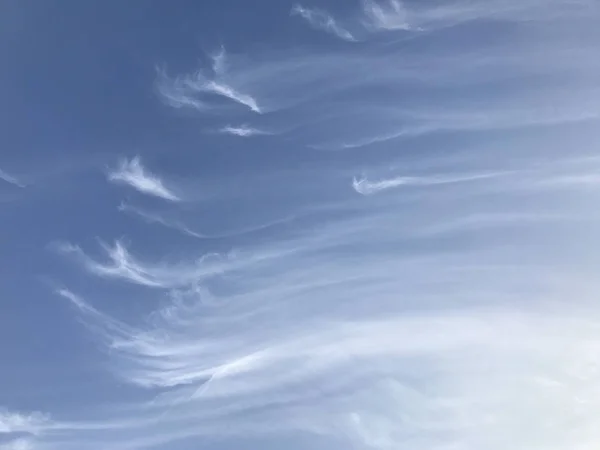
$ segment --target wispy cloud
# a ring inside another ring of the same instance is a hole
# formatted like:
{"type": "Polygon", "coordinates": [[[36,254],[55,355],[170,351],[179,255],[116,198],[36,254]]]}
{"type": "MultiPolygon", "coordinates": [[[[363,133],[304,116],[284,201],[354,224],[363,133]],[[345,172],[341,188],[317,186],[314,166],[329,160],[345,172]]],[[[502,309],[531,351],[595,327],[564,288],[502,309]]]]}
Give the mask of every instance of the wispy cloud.
{"type": "Polygon", "coordinates": [[[221,48],[211,56],[212,62],[212,67],[215,75],[218,76],[225,74],[227,70],[227,57],[225,48],[222,45],[221,48]]]}
{"type": "Polygon", "coordinates": [[[241,104],[247,107],[256,113],[260,113],[261,111],[255,99],[249,95],[241,93],[225,83],[213,80],[205,82],[203,81],[189,82],[192,89],[209,93],[213,93],[227,98],[233,101],[241,104]]]}
{"type": "MultiPolygon", "coordinates": [[[[242,224],[289,210],[300,218],[251,238],[182,241],[166,234],[155,240],[106,240],[96,248],[65,243],[56,248],[74,262],[75,273],[64,273],[91,288],[80,294],[61,285],[53,291],[74,307],[68,310],[85,325],[80,331],[102,350],[105,373],[95,373],[104,389],[112,383],[122,403],[99,403],[92,393],[58,409],[74,421],[21,425],[22,432],[43,450],[137,450],[201,445],[218,439],[226,447],[277,448],[279,439],[294,441],[299,448],[448,450],[525,448],[551,450],[588,450],[600,443],[600,310],[598,303],[599,200],[598,105],[597,21],[573,11],[587,0],[481,0],[404,3],[371,0],[360,13],[370,31],[360,45],[260,50],[249,44],[245,55],[216,52],[207,73],[184,75],[164,84],[173,104],[233,114],[207,126],[243,122],[225,103],[268,111],[258,124],[269,129],[287,129],[283,148],[244,154],[243,167],[231,158],[232,178],[222,178],[223,165],[215,168],[218,187],[207,203],[165,204],[166,210],[147,210],[124,203],[119,210],[198,238],[205,223],[228,237],[246,232],[242,224]],[[307,151],[305,144],[347,144],[348,152],[307,151]],[[444,27],[482,19],[475,27],[444,27]],[[211,81],[234,89],[230,92],[208,87],[211,81]],[[223,224],[234,224],[242,231],[226,233],[223,224]]],[[[129,179],[119,181],[162,199],[174,193],[139,164],[145,191],[129,179]]],[[[4,415],[5,428],[20,433],[14,413],[4,415]]],[[[196,154],[177,155],[190,164],[199,164],[196,154]]],[[[245,136],[245,126],[220,131],[245,136]]],[[[135,173],[127,160],[120,172],[135,173]]],[[[90,236],[109,232],[102,226],[90,236]]]]}
{"type": "Polygon", "coordinates": [[[266,230],[292,222],[297,217],[292,215],[258,224],[253,226],[237,227],[226,230],[218,230],[221,232],[208,233],[204,233],[200,231],[196,231],[181,220],[172,217],[166,214],[150,211],[125,203],[121,203],[118,209],[120,211],[134,215],[151,224],[157,224],[177,231],[185,235],[200,239],[220,239],[237,237],[266,230]]]}
{"type": "Polygon", "coordinates": [[[300,16],[310,24],[314,28],[323,30],[345,41],[356,41],[356,38],[347,30],[337,23],[337,22],[330,14],[323,10],[306,8],[298,4],[297,4],[292,7],[291,14],[300,16]]]}
{"type": "Polygon", "coordinates": [[[241,137],[251,137],[253,136],[269,134],[269,133],[259,129],[245,125],[235,126],[227,125],[219,130],[221,133],[233,135],[241,137]]]}
{"type": "Polygon", "coordinates": [[[0,409],[0,434],[17,433],[25,433],[35,435],[40,433],[51,423],[49,417],[46,415],[38,412],[25,414],[17,412],[13,412],[0,409]]]}
{"type": "Polygon", "coordinates": [[[218,276],[227,270],[234,270],[239,269],[249,264],[257,264],[263,259],[268,259],[274,255],[266,254],[260,255],[255,258],[251,257],[241,258],[233,253],[224,255],[213,253],[208,253],[185,263],[169,264],[165,262],[152,262],[144,261],[133,256],[122,241],[117,240],[111,245],[102,243],[101,247],[106,256],[106,261],[98,260],[88,255],[78,246],[67,243],[56,244],[55,248],[61,253],[72,257],[91,273],[103,278],[122,280],[131,283],[154,288],[169,289],[184,287],[193,284],[218,276]]]}
{"type": "Polygon", "coordinates": [[[32,440],[28,439],[20,438],[4,443],[0,443],[0,450],[35,450],[35,445],[32,440]]]}
{"type": "Polygon", "coordinates": [[[86,269],[92,273],[105,278],[113,278],[126,280],[133,283],[151,287],[170,287],[179,276],[176,272],[173,279],[167,275],[162,277],[155,272],[163,272],[158,266],[154,270],[142,264],[132,257],[124,245],[121,241],[116,241],[113,246],[103,245],[103,249],[109,261],[103,262],[97,261],[85,254],[81,248],[77,246],[69,244],[60,244],[56,247],[62,254],[71,255],[78,261],[82,263],[86,269]]]}
{"type": "MultiPolygon", "coordinates": [[[[96,325],[89,330],[101,333],[110,346],[114,370],[127,382],[146,388],[170,389],[148,406],[157,412],[165,408],[176,436],[220,434],[233,420],[239,433],[260,434],[268,432],[302,431],[342,439],[367,448],[375,444],[386,449],[415,437],[442,445],[450,429],[457,443],[477,442],[490,443],[502,435],[518,433],[524,420],[537,432],[517,434],[519,442],[550,443],[572,433],[565,427],[545,428],[547,421],[560,422],[574,416],[573,408],[549,408],[558,401],[575,406],[574,394],[591,395],[593,374],[586,372],[586,361],[592,361],[597,326],[595,318],[580,316],[577,311],[549,310],[542,313],[535,306],[515,308],[505,300],[484,305],[471,304],[503,269],[485,270],[468,265],[474,255],[437,253],[428,258],[413,254],[396,257],[368,251],[360,253],[361,265],[353,258],[344,261],[321,254],[332,242],[327,239],[316,240],[300,254],[287,254],[259,268],[249,265],[235,277],[235,295],[220,297],[207,290],[192,287],[174,292],[170,303],[155,312],[138,328],[121,324],[115,329],[113,319],[88,306],[78,308],[96,325]],[[434,283],[422,283],[415,275],[433,269],[437,283],[447,279],[459,291],[449,292],[434,283]],[[543,417],[521,410],[520,398],[527,393],[545,412],[543,417]],[[344,319],[326,305],[344,303],[344,319]],[[319,249],[319,264],[304,258],[319,249]],[[409,306],[415,294],[426,304],[409,306]]],[[[384,242],[393,235],[376,232],[378,225],[371,217],[363,231],[334,243],[343,246],[373,236],[370,241],[384,242]]],[[[598,416],[589,404],[577,426],[591,431],[598,416]]],[[[493,262],[500,254],[477,253],[478,262],[493,262]]],[[[522,265],[519,281],[534,275],[530,266],[522,265]]],[[[500,281],[493,286],[494,295],[510,295],[510,288],[501,289],[500,281]]]]}
{"type": "Polygon", "coordinates": [[[373,31],[420,31],[433,32],[454,26],[483,19],[499,21],[517,22],[534,20],[539,21],[554,20],[560,17],[560,13],[571,13],[583,12],[593,4],[586,0],[572,2],[561,0],[538,1],[534,0],[520,2],[500,0],[459,0],[448,2],[433,2],[429,3],[411,2],[400,0],[362,0],[364,18],[363,22],[366,27],[373,31]]]}
{"type": "Polygon", "coordinates": [[[27,186],[16,177],[0,169],[0,180],[18,187],[23,188],[27,186]]]}
{"type": "Polygon", "coordinates": [[[205,236],[192,230],[182,222],[175,220],[171,220],[162,216],[159,214],[150,212],[122,202],[119,206],[119,211],[126,212],[137,216],[149,223],[156,223],[178,231],[186,235],[197,238],[204,238],[205,236]]]}
{"type": "Polygon", "coordinates": [[[451,176],[408,177],[398,177],[386,179],[382,179],[377,181],[369,181],[366,177],[358,178],[354,178],[352,184],[353,189],[360,194],[365,195],[374,194],[381,191],[404,186],[428,186],[469,182],[484,180],[500,176],[506,173],[482,173],[478,174],[451,176]]]}
{"type": "MultiPolygon", "coordinates": [[[[229,256],[213,255],[213,261],[222,262],[217,270],[204,270],[194,261],[150,263],[132,255],[120,242],[107,248],[108,262],[97,261],[70,245],[63,249],[76,255],[94,275],[167,289],[168,300],[133,325],[105,313],[65,288],[57,292],[74,304],[111,359],[109,367],[121,380],[150,392],[152,402],[132,405],[118,416],[116,425],[100,441],[123,449],[157,445],[157,438],[140,441],[141,436],[162,436],[161,444],[195,436],[228,436],[233,425],[238,435],[260,437],[267,433],[299,433],[363,448],[391,449],[418,440],[417,450],[446,445],[449,432],[458,447],[475,442],[481,447],[491,446],[506,434],[532,446],[565,450],[554,442],[574,442],[572,424],[576,422],[581,448],[597,439],[596,361],[599,314],[584,301],[576,307],[544,289],[547,279],[559,279],[571,289],[582,281],[570,280],[563,264],[548,268],[547,254],[560,251],[561,243],[544,241],[544,250],[523,249],[533,238],[527,226],[541,231],[540,222],[519,220],[517,211],[538,214],[543,206],[556,205],[556,195],[544,191],[528,192],[532,205],[518,207],[509,194],[482,192],[475,198],[468,182],[496,175],[482,170],[457,174],[448,168],[445,172],[411,178],[415,186],[447,184],[457,189],[451,197],[428,191],[416,198],[397,201],[395,196],[371,197],[350,216],[343,214],[335,218],[229,256]],[[512,217],[487,216],[485,226],[461,219],[468,211],[494,211],[508,200],[512,217]],[[451,235],[452,248],[437,244],[438,235],[417,232],[451,221],[456,221],[445,233],[451,235]],[[457,239],[457,230],[484,233],[481,246],[457,239]],[[213,274],[227,281],[227,291],[209,289],[213,274]],[[523,395],[531,399],[532,409],[522,410],[523,395]],[[502,228],[508,221],[515,232],[509,233],[502,228]],[[521,429],[526,422],[531,432],[521,429]]],[[[99,433],[84,423],[61,434],[71,440],[93,440],[99,433]]],[[[486,160],[472,157],[458,166],[486,164],[486,160]]],[[[599,283],[588,278],[585,289],[595,291],[599,283]]],[[[548,173],[553,176],[564,164],[555,164],[548,173]]],[[[496,181],[504,185],[513,183],[498,175],[496,181]]],[[[570,165],[571,170],[586,166],[570,165]]]]}
{"type": "MultiPolygon", "coordinates": [[[[519,51],[497,42],[480,49],[478,45],[456,46],[450,41],[447,48],[425,46],[424,34],[417,33],[405,39],[386,34],[382,39],[391,39],[385,46],[365,38],[365,45],[353,47],[352,51],[324,48],[317,51],[300,48],[257,51],[252,57],[241,54],[226,54],[226,72],[214,78],[242,93],[251,93],[262,111],[276,113],[268,118],[276,122],[277,129],[287,130],[287,135],[314,149],[349,149],[435,134],[467,130],[486,130],[536,127],[598,119],[596,104],[599,92],[590,93],[590,81],[581,75],[599,68],[590,56],[593,52],[580,45],[574,36],[571,43],[551,35],[546,43],[517,36],[519,51]],[[545,76],[549,82],[511,90],[509,72],[515,77],[545,76]],[[436,101],[423,98],[421,93],[434,89],[436,101]],[[478,102],[468,96],[469,89],[481,90],[478,102]],[[558,100],[560,108],[547,104],[550,97],[558,100]],[[548,57],[543,47],[552,48],[553,59],[548,57]],[[483,90],[488,85],[495,85],[496,91],[483,90]],[[569,82],[559,84],[558,77],[569,82]],[[565,60],[571,61],[570,65],[561,64],[565,60]],[[497,95],[500,88],[505,95],[497,95]]],[[[449,5],[378,2],[365,3],[370,10],[387,12],[386,26],[393,26],[392,15],[402,25],[405,15],[413,31],[425,28],[429,40],[436,29],[443,34],[446,26],[472,20],[500,20],[517,25],[525,20],[544,28],[554,26],[556,21],[582,20],[580,16],[585,8],[578,4],[564,10],[565,16],[557,20],[559,5],[546,8],[537,1],[516,3],[503,7],[501,2],[494,2],[488,11],[489,2],[454,2],[449,5]]],[[[174,79],[183,86],[197,79],[200,85],[214,79],[202,73],[182,74],[174,79]]],[[[217,103],[211,102],[209,107],[222,112],[217,103]]],[[[194,97],[204,102],[209,99],[202,95],[194,97]]]]}
{"type": "Polygon", "coordinates": [[[178,196],[165,186],[159,177],[147,171],[142,165],[139,157],[135,157],[129,160],[125,159],[121,160],[119,166],[108,173],[108,180],[114,183],[127,185],[144,194],[149,195],[175,202],[182,200],[178,196]]]}
{"type": "Polygon", "coordinates": [[[211,100],[211,96],[222,97],[246,107],[256,113],[263,113],[255,97],[241,91],[234,86],[235,82],[227,71],[227,55],[223,47],[219,52],[212,56],[212,75],[205,74],[201,71],[188,75],[172,78],[168,77],[164,71],[159,71],[159,76],[157,82],[158,93],[162,96],[169,105],[179,108],[190,107],[203,111],[208,111],[219,107],[211,100]]]}
{"type": "Polygon", "coordinates": [[[191,90],[187,85],[186,81],[178,78],[169,78],[164,71],[159,71],[158,79],[156,83],[156,90],[161,99],[168,105],[174,108],[192,108],[201,111],[209,110],[209,105],[205,102],[199,99],[191,90]]]}
{"type": "Polygon", "coordinates": [[[367,24],[379,30],[410,30],[411,26],[408,20],[408,13],[404,6],[400,0],[363,0],[363,6],[364,12],[367,17],[367,24]]]}

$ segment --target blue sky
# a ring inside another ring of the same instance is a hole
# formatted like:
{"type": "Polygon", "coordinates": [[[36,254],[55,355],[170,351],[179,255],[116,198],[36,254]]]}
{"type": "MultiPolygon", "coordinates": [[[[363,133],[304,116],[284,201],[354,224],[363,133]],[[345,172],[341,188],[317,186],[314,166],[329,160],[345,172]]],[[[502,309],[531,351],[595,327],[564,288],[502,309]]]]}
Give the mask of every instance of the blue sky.
{"type": "Polygon", "coordinates": [[[0,3],[0,299],[0,450],[276,449],[483,450],[590,450],[600,440],[600,309],[598,305],[600,166],[600,5],[594,0],[411,0],[285,1],[61,1],[5,0],[0,3]]]}

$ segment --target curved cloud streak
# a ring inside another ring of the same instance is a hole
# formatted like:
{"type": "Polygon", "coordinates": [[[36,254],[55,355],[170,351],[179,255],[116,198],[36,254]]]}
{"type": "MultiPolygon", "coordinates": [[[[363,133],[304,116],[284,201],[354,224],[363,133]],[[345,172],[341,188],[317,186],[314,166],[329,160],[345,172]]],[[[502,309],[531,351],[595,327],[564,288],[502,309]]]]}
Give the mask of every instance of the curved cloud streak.
{"type": "Polygon", "coordinates": [[[343,40],[352,42],[357,39],[347,30],[340,26],[330,14],[322,10],[306,8],[298,4],[297,4],[292,7],[291,14],[300,16],[311,25],[314,29],[320,29],[337,37],[343,40]]]}
{"type": "Polygon", "coordinates": [[[26,185],[20,181],[19,182],[18,178],[0,169],[0,180],[1,180],[12,185],[22,188],[26,187],[26,185]]]}
{"type": "Polygon", "coordinates": [[[367,17],[368,24],[378,30],[410,30],[411,26],[408,21],[408,16],[407,11],[402,3],[398,0],[388,0],[381,2],[373,0],[363,0],[363,6],[364,12],[367,17]]]}
{"type": "Polygon", "coordinates": [[[218,130],[224,134],[228,134],[240,137],[249,137],[270,134],[257,128],[251,127],[247,125],[234,126],[228,125],[218,130]]]}
{"type": "Polygon", "coordinates": [[[461,183],[488,179],[497,177],[503,175],[502,173],[482,173],[478,174],[460,176],[404,177],[397,177],[388,179],[384,179],[376,181],[370,181],[366,178],[354,178],[352,185],[353,189],[360,194],[365,195],[374,194],[381,191],[404,186],[428,186],[461,183]]]}
{"type": "Polygon", "coordinates": [[[211,97],[221,97],[245,107],[256,113],[263,113],[262,109],[259,105],[257,99],[246,93],[241,92],[232,82],[236,82],[227,74],[227,57],[224,47],[219,52],[212,56],[212,77],[200,71],[191,75],[181,76],[173,78],[168,77],[164,72],[159,72],[159,78],[157,82],[157,90],[161,97],[170,105],[177,108],[188,107],[207,112],[213,109],[220,108],[211,101],[211,97]]]}
{"type": "Polygon", "coordinates": [[[182,201],[179,197],[164,185],[163,181],[157,176],[149,172],[142,166],[140,157],[136,156],[130,160],[122,159],[119,165],[116,169],[110,171],[107,176],[108,180],[113,183],[127,185],[144,194],[164,199],[170,201],[175,202],[182,201]]]}
{"type": "MultiPolygon", "coordinates": [[[[142,166],[139,158],[123,161],[112,181],[167,201],[162,211],[123,204],[119,209],[158,225],[149,239],[124,220],[92,224],[55,248],[74,264],[57,266],[55,293],[84,326],[57,330],[81,344],[73,362],[93,369],[73,403],[49,408],[52,419],[35,421],[35,414],[0,413],[0,442],[46,450],[107,450],[262,448],[389,450],[503,450],[507,449],[590,450],[600,441],[600,391],[599,224],[598,90],[600,35],[590,1],[574,0],[408,2],[370,0],[342,25],[355,33],[365,27],[357,46],[326,42],[317,49],[291,42],[288,48],[241,45],[236,55],[220,50],[208,56],[210,68],[159,82],[167,103],[220,115],[200,118],[204,141],[197,142],[197,122],[174,141],[193,136],[174,157],[174,166],[197,171],[207,186],[201,201],[182,203],[171,187],[142,166]],[[249,138],[257,130],[287,130],[259,139],[222,139],[216,132],[249,138]],[[96,236],[104,239],[96,250],[85,241],[96,236]],[[274,226],[266,218],[293,217],[274,226]],[[194,231],[196,227],[217,232],[208,237],[194,231]],[[183,239],[164,228],[202,239],[183,239]],[[260,121],[242,115],[261,111],[260,121]],[[314,150],[344,148],[340,153],[314,150]]],[[[328,16],[307,16],[312,25],[327,30],[328,16]]],[[[66,381],[77,377],[65,365],[66,381]]]]}
{"type": "Polygon", "coordinates": [[[0,409],[0,433],[26,433],[34,435],[38,434],[46,428],[50,422],[50,419],[46,415],[39,413],[24,414],[0,409]]]}

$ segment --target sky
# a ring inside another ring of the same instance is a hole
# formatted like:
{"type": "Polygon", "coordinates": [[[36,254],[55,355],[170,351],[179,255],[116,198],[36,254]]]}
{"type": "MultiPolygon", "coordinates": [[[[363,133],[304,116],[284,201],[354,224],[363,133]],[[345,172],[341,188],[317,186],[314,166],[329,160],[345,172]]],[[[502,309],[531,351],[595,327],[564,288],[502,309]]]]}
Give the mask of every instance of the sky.
{"type": "Polygon", "coordinates": [[[0,338],[0,450],[231,450],[235,449],[342,450],[592,450],[600,440],[600,209],[600,4],[595,0],[288,0],[59,1],[3,0],[0,4],[0,338]]]}

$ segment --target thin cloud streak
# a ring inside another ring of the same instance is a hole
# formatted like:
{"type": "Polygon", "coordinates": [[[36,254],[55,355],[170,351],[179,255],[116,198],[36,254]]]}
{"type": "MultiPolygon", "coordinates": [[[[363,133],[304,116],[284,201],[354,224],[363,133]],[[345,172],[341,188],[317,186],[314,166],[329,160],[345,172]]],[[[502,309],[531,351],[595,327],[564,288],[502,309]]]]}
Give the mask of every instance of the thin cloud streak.
{"type": "Polygon", "coordinates": [[[35,450],[35,445],[32,440],[28,439],[23,439],[19,438],[14,440],[7,443],[0,443],[0,450],[35,450]]]}
{"type": "Polygon", "coordinates": [[[479,174],[458,176],[442,176],[420,177],[397,177],[388,179],[384,179],[376,181],[370,181],[366,178],[354,178],[352,184],[353,189],[358,193],[364,195],[369,195],[377,193],[381,191],[404,186],[408,187],[429,186],[469,182],[490,179],[506,174],[504,173],[483,173],[479,174]]]}
{"type": "Polygon", "coordinates": [[[245,106],[257,113],[262,113],[255,99],[248,95],[240,93],[230,86],[223,83],[212,80],[205,83],[190,82],[192,89],[202,92],[213,93],[227,98],[245,106]]]}
{"type": "MultiPolygon", "coordinates": [[[[600,316],[583,303],[578,306],[536,287],[544,280],[561,279],[573,288],[582,280],[569,281],[569,262],[550,267],[545,252],[560,254],[560,242],[546,243],[544,253],[532,252],[523,262],[517,239],[524,221],[511,220],[515,233],[503,233],[504,217],[489,217],[480,232],[487,236],[478,247],[459,244],[452,252],[436,247],[431,235],[416,236],[415,232],[463,215],[463,208],[480,210],[491,203],[485,190],[475,203],[468,181],[495,175],[474,170],[472,175],[442,173],[419,179],[419,183],[445,183],[455,187],[455,197],[443,198],[444,210],[436,212],[439,196],[428,189],[412,203],[403,205],[391,197],[369,197],[351,218],[343,216],[283,240],[214,259],[228,262],[215,271],[200,271],[194,262],[151,264],[122,250],[119,261],[99,262],[71,247],[92,274],[166,289],[170,300],[133,327],[105,314],[66,289],[58,292],[76,306],[111,358],[110,370],[123,381],[146,390],[152,397],[158,388],[163,393],[146,405],[132,405],[132,415],[148,421],[124,434],[110,433],[122,448],[144,448],[157,440],[137,441],[158,426],[166,441],[189,436],[228,436],[232,427],[245,436],[300,432],[364,448],[390,449],[411,442],[417,450],[447,444],[449,433],[457,446],[489,447],[508,434],[524,444],[558,450],[564,441],[584,446],[598,438],[596,400],[582,407],[575,398],[593,398],[596,376],[586,368],[596,353],[600,316]],[[526,394],[545,415],[522,410],[521,398],[526,394]],[[216,280],[227,280],[227,292],[213,292],[206,286],[216,280]],[[406,230],[401,226],[408,215],[414,221],[406,230]],[[529,424],[530,433],[522,430],[523,421],[529,424]]],[[[536,190],[534,205],[556,204],[555,194],[536,190]]],[[[96,435],[83,427],[70,433],[68,439],[91,439],[96,435]]],[[[472,222],[456,223],[444,232],[455,238],[457,230],[478,227],[472,222]]],[[[585,291],[594,292],[599,283],[587,278],[585,291]]],[[[514,181],[498,176],[496,183],[512,185],[514,181]]],[[[548,175],[555,176],[562,163],[548,169],[548,175]]],[[[114,256],[122,243],[109,248],[114,256]]],[[[580,170],[587,165],[574,165],[568,170],[580,170]]],[[[132,420],[127,413],[120,420],[132,420]]]]}
{"type": "Polygon", "coordinates": [[[357,40],[349,31],[340,26],[330,14],[322,10],[306,8],[298,4],[292,6],[291,15],[296,15],[301,17],[313,27],[313,28],[322,30],[343,40],[352,42],[357,40]]]}
{"type": "Polygon", "coordinates": [[[18,413],[0,409],[0,434],[17,433],[25,433],[35,435],[40,434],[51,423],[49,417],[46,415],[38,412],[27,414],[18,413]]]}
{"type": "Polygon", "coordinates": [[[189,236],[196,238],[204,238],[208,237],[194,231],[183,223],[175,220],[170,220],[158,214],[146,211],[131,205],[122,202],[119,206],[119,211],[135,215],[150,223],[156,223],[172,229],[189,236]]]}
{"type": "MultiPolygon", "coordinates": [[[[235,278],[239,293],[222,299],[204,289],[182,290],[139,329],[124,326],[126,333],[114,333],[111,319],[90,307],[78,308],[85,314],[90,314],[110,347],[115,369],[121,378],[139,387],[176,389],[154,405],[169,405],[171,420],[181,420],[189,414],[210,425],[208,429],[191,424],[185,429],[199,435],[214,433],[234,418],[243,430],[260,434],[272,429],[309,431],[368,444],[373,441],[396,444],[417,433],[423,439],[441,440],[450,429],[458,442],[480,441],[482,445],[516,430],[521,419],[518,400],[526,391],[541,402],[572,402],[571,393],[585,388],[590,379],[580,371],[568,372],[575,361],[585,362],[587,351],[572,351],[590,344],[597,332],[593,316],[549,310],[542,314],[535,307],[514,309],[509,303],[468,306],[485,289],[510,296],[510,290],[490,283],[498,272],[472,280],[475,273],[468,268],[469,254],[436,255],[422,260],[408,253],[397,258],[370,251],[360,252],[360,261],[328,258],[326,248],[332,241],[324,236],[299,254],[284,254],[263,266],[245,265],[235,278]],[[447,276],[458,290],[455,294],[440,291],[436,284],[419,282],[417,275],[428,268],[440,280],[447,276]],[[552,368],[543,375],[549,379],[559,379],[566,389],[555,391],[551,384],[539,382],[538,366],[552,368]],[[401,305],[415,295],[431,304],[411,309],[401,305]],[[345,300],[344,320],[326,305],[345,300]],[[478,422],[477,416],[488,409],[496,421],[478,422]],[[455,418],[465,413],[474,416],[467,426],[455,418]],[[319,264],[303,258],[319,250],[319,264]],[[507,376],[519,376],[517,385],[502,382],[507,376]],[[434,382],[437,392],[426,394],[425,388],[434,382]],[[447,308],[431,310],[443,298],[447,308]],[[298,418],[288,423],[287,413],[298,418]],[[441,409],[447,419],[439,423],[441,409]],[[418,371],[418,384],[411,370],[418,371]],[[318,393],[310,387],[319,384],[318,393]]],[[[570,408],[550,409],[544,418],[527,415],[531,427],[542,427],[546,420],[562,421],[569,417],[570,408]]],[[[362,233],[350,235],[355,245],[372,235],[378,243],[394,236],[374,232],[378,223],[369,218],[362,233]]],[[[550,435],[518,435],[534,444],[563,438],[569,430],[554,427],[550,435]]],[[[477,249],[477,261],[484,265],[499,258],[477,249]]],[[[523,280],[535,279],[537,273],[523,265],[520,274],[523,280]]],[[[589,430],[594,417],[581,425],[589,430]]],[[[348,234],[338,244],[348,245],[348,234]]]]}
{"type": "Polygon", "coordinates": [[[89,272],[102,278],[120,280],[139,285],[153,288],[168,289],[180,288],[212,278],[228,271],[240,270],[249,265],[260,265],[278,257],[280,252],[286,253],[295,251],[291,249],[276,249],[272,252],[267,251],[261,254],[240,256],[233,252],[229,254],[207,253],[190,262],[171,265],[165,262],[152,262],[144,261],[133,256],[122,241],[116,240],[111,246],[102,242],[102,248],[107,257],[105,261],[100,261],[88,255],[78,246],[67,243],[59,243],[54,246],[58,252],[71,257],[89,272]]]}
{"type": "Polygon", "coordinates": [[[212,57],[212,77],[200,71],[190,75],[180,76],[173,78],[168,77],[164,71],[159,71],[159,76],[157,82],[157,89],[160,96],[170,105],[177,108],[188,107],[207,112],[213,109],[221,109],[211,101],[211,96],[222,97],[244,106],[256,113],[260,114],[264,112],[259,105],[257,99],[250,95],[242,92],[231,84],[231,78],[227,72],[227,55],[223,47],[220,51],[212,57]]]}
{"type": "MultiPolygon", "coordinates": [[[[221,78],[239,92],[252,92],[252,99],[260,99],[261,112],[283,113],[281,120],[293,122],[279,128],[291,130],[286,133],[315,149],[349,149],[384,143],[399,138],[409,139],[434,134],[473,130],[498,130],[521,129],[598,120],[597,102],[599,95],[583,74],[600,71],[593,57],[593,45],[583,46],[575,36],[570,42],[552,37],[544,44],[534,37],[519,39],[518,52],[512,46],[497,44],[489,45],[484,53],[475,45],[445,48],[422,48],[422,40],[418,37],[386,43],[368,42],[350,51],[321,49],[317,51],[301,49],[259,52],[251,58],[241,54],[227,55],[227,68],[221,78]],[[510,90],[508,86],[514,77],[529,78],[533,76],[548,77],[549,82],[534,85],[525,90],[510,90]],[[496,90],[482,92],[480,101],[469,100],[465,93],[473,89],[480,91],[487,85],[497,86],[496,90]],[[420,93],[432,89],[438,94],[434,103],[424,99],[420,93]],[[331,98],[343,98],[350,104],[358,103],[356,108],[343,108],[331,98]],[[359,92],[365,85],[373,89],[373,94],[364,99],[359,92]],[[549,104],[547,98],[555,98],[561,108],[549,104]],[[547,57],[544,48],[552,48],[552,58],[547,57]],[[496,91],[507,95],[494,95],[496,91]],[[403,58],[396,58],[401,51],[403,58]],[[579,49],[576,56],[573,48],[579,49]]],[[[475,12],[466,12],[463,4],[445,7],[421,6],[406,13],[411,21],[420,15],[445,17],[451,13],[479,20],[502,20],[516,25],[527,19],[540,28],[560,26],[560,21],[584,21],[585,2],[567,11],[561,19],[552,9],[535,2],[503,8],[499,2],[487,14],[484,3],[476,2],[471,5],[475,12]]],[[[197,78],[206,81],[209,77],[192,73],[176,78],[183,84],[197,78]]],[[[393,3],[377,2],[383,10],[397,11],[393,3]]],[[[216,104],[211,103],[211,108],[222,111],[216,104]]]]}
{"type": "Polygon", "coordinates": [[[587,15],[593,7],[593,2],[586,0],[547,0],[516,1],[506,0],[460,0],[449,2],[434,2],[430,3],[408,2],[400,0],[363,0],[363,22],[366,28],[372,31],[402,31],[435,32],[459,25],[486,19],[497,21],[517,22],[538,21],[553,21],[560,18],[563,13],[587,15]]]}
{"type": "MultiPolygon", "coordinates": [[[[130,282],[144,286],[162,288],[171,287],[170,283],[134,259],[122,242],[116,241],[113,246],[103,245],[108,261],[104,263],[97,261],[85,254],[80,247],[66,243],[55,246],[59,252],[66,255],[70,255],[82,264],[89,272],[104,278],[112,278],[126,280],[130,282]]],[[[160,266],[155,269],[161,273],[160,266]]]]}
{"type": "Polygon", "coordinates": [[[403,4],[398,0],[386,0],[379,2],[375,0],[363,0],[363,9],[368,21],[368,26],[375,28],[377,30],[410,30],[411,26],[408,21],[408,14],[403,4]]]}
{"type": "Polygon", "coordinates": [[[0,180],[2,180],[5,182],[20,188],[24,188],[27,186],[22,182],[16,177],[8,173],[1,169],[0,170],[0,180]]]}
{"type": "MultiPolygon", "coordinates": [[[[587,123],[597,120],[599,92],[591,82],[600,72],[593,57],[599,42],[589,43],[595,23],[563,9],[559,0],[514,2],[454,1],[450,3],[371,1],[360,16],[378,36],[359,45],[231,55],[222,50],[212,55],[208,73],[179,76],[164,85],[174,102],[206,112],[228,112],[226,124],[244,122],[218,100],[250,108],[260,105],[266,127],[275,119],[299,127],[287,135],[289,176],[265,176],[279,161],[256,160],[239,170],[265,180],[262,191],[236,179],[231,188],[252,200],[234,215],[237,223],[284,206],[296,212],[311,204],[311,215],[258,239],[198,241],[175,248],[167,237],[145,250],[124,240],[109,240],[97,250],[63,242],[55,248],[95,283],[120,282],[79,295],[62,285],[53,291],[67,301],[105,357],[105,370],[136,395],[106,409],[82,408],[76,421],[56,424],[35,438],[43,450],[139,450],[155,447],[196,446],[222,439],[226,446],[280,447],[269,440],[307,438],[306,448],[502,450],[513,447],[553,450],[589,450],[600,442],[600,310],[597,306],[598,216],[600,159],[584,159],[596,151],[597,132],[587,123]],[[476,30],[495,26],[493,39],[473,33],[471,26],[444,33],[446,25],[481,19],[476,30]],[[335,154],[306,151],[305,143],[355,146],[353,151],[335,154]],[[212,81],[233,90],[218,92],[201,87],[212,81]],[[398,133],[413,138],[409,145],[391,141],[398,133]],[[380,141],[380,151],[359,148],[380,141]],[[413,30],[431,31],[423,42],[413,30]],[[134,315],[140,303],[150,312],[134,315]]],[[[191,224],[231,219],[230,191],[214,193],[215,205],[168,203],[172,217],[123,204],[121,210],[186,234],[187,226],[170,218],[181,217],[191,224]]]]}
{"type": "Polygon", "coordinates": [[[122,184],[127,185],[144,194],[164,199],[173,202],[178,202],[182,200],[179,197],[164,185],[163,181],[155,175],[149,172],[142,166],[140,157],[136,156],[130,160],[122,159],[119,165],[116,169],[110,171],[107,176],[108,180],[116,184],[122,184]]]}
{"type": "Polygon", "coordinates": [[[148,211],[126,203],[121,203],[118,209],[123,212],[131,214],[139,217],[148,223],[157,224],[177,231],[183,234],[199,239],[220,239],[246,235],[264,230],[291,222],[297,217],[295,216],[289,216],[284,218],[263,223],[258,225],[232,229],[229,231],[224,231],[220,233],[202,233],[191,228],[183,222],[179,220],[170,218],[154,212],[148,211]]]}
{"type": "Polygon", "coordinates": [[[227,69],[227,57],[225,48],[222,46],[219,51],[214,53],[211,57],[212,61],[212,67],[215,75],[218,76],[225,74],[227,69]]]}
{"type": "Polygon", "coordinates": [[[245,125],[235,126],[227,125],[218,131],[223,134],[228,134],[240,137],[250,137],[271,134],[262,130],[245,125]]]}

